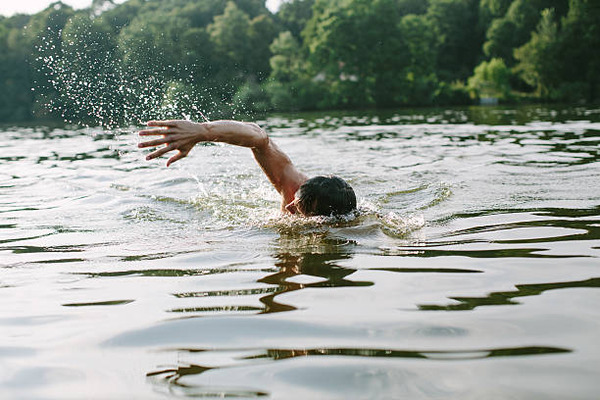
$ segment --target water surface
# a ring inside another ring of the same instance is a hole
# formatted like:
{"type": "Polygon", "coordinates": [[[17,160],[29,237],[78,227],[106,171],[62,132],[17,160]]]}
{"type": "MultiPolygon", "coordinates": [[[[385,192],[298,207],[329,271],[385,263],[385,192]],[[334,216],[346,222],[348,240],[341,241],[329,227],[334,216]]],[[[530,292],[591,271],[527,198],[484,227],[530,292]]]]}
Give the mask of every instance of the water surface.
{"type": "Polygon", "coordinates": [[[188,158],[165,169],[165,159],[146,163],[133,127],[119,131],[88,128],[3,126],[0,161],[0,387],[1,398],[163,398],[174,397],[309,398],[506,399],[594,399],[598,393],[600,314],[600,109],[531,106],[520,108],[417,109],[374,113],[325,113],[269,116],[259,122],[307,175],[337,173],[352,183],[359,197],[360,216],[337,222],[281,216],[278,197],[246,149],[222,145],[198,146],[188,158]]]}

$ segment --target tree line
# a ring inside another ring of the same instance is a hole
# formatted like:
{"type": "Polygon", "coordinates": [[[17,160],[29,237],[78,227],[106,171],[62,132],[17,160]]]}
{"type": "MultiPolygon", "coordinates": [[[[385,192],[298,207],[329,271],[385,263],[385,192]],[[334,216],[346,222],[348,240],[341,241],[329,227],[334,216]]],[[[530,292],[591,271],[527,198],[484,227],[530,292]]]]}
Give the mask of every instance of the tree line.
{"type": "Polygon", "coordinates": [[[217,118],[252,112],[469,104],[480,98],[493,98],[503,102],[534,101],[596,102],[600,92],[600,3],[596,0],[287,0],[274,14],[267,9],[263,0],[129,0],[116,6],[111,0],[95,0],[89,9],[76,10],[58,1],[37,14],[0,17],[0,121],[62,118],[69,121],[87,121],[106,124],[135,122],[154,117],[181,117],[183,112],[192,117],[217,118]]]}

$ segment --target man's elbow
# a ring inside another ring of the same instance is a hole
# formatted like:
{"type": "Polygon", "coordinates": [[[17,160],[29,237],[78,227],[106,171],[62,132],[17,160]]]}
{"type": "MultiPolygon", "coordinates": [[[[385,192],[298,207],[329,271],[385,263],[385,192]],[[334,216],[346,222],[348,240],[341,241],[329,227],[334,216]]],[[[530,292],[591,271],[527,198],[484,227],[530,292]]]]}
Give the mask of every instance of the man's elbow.
{"type": "Polygon", "coordinates": [[[268,147],[270,140],[268,135],[258,124],[254,123],[248,123],[248,124],[253,131],[256,139],[255,138],[255,143],[253,147],[259,149],[264,149],[268,147]]]}

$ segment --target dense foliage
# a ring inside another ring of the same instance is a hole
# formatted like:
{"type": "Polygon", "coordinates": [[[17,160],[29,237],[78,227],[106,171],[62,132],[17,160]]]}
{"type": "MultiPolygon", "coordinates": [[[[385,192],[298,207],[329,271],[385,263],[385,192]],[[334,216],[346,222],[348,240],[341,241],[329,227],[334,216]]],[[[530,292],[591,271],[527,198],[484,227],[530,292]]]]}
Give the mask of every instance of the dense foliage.
{"type": "Polygon", "coordinates": [[[39,14],[0,17],[0,122],[47,118],[115,124],[155,117],[219,117],[258,111],[466,104],[480,97],[493,97],[503,101],[533,100],[583,102],[598,101],[600,85],[600,3],[596,0],[287,0],[274,15],[265,6],[265,0],[129,0],[117,6],[110,0],[95,0],[90,8],[77,11],[57,1],[39,14]]]}

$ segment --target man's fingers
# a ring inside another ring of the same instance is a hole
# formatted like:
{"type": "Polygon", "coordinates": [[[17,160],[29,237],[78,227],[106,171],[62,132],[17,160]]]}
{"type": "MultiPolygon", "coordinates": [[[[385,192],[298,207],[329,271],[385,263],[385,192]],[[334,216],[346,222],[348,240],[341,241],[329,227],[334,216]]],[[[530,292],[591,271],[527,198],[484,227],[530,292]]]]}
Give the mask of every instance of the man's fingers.
{"type": "Polygon", "coordinates": [[[165,135],[170,133],[168,129],[148,129],[139,131],[138,134],[140,136],[150,136],[161,135],[165,135]]]}
{"type": "Polygon", "coordinates": [[[166,153],[175,149],[175,148],[172,144],[165,147],[159,149],[153,152],[146,157],[146,160],[151,160],[155,158],[159,157],[166,153]]]}
{"type": "Polygon", "coordinates": [[[161,139],[157,139],[149,141],[139,143],[137,148],[155,147],[164,144],[168,143],[171,139],[163,138],[161,139]]]}
{"type": "Polygon", "coordinates": [[[147,126],[161,127],[175,127],[179,121],[175,120],[164,120],[160,121],[154,120],[153,121],[149,121],[147,122],[147,126]]]}
{"type": "Polygon", "coordinates": [[[166,166],[168,167],[173,163],[185,157],[188,154],[181,151],[179,151],[179,152],[170,158],[167,162],[166,166]]]}
{"type": "Polygon", "coordinates": [[[158,129],[146,129],[138,131],[138,135],[142,136],[163,135],[172,133],[172,130],[169,128],[173,128],[177,126],[178,121],[174,120],[166,120],[164,121],[148,121],[146,126],[160,128],[158,129]]]}

